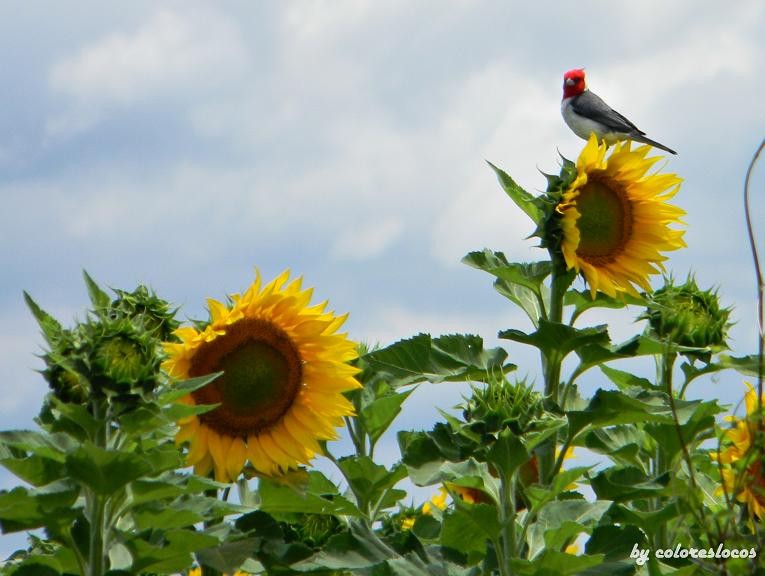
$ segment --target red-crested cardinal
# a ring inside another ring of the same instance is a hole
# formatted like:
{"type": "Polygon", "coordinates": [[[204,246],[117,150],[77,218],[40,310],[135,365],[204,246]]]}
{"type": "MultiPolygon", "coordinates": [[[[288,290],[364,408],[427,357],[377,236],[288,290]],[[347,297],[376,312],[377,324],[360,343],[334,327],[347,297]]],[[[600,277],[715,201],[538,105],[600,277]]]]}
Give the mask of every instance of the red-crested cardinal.
{"type": "Polygon", "coordinates": [[[584,69],[574,69],[564,73],[563,96],[561,104],[561,112],[566,123],[577,136],[587,140],[592,132],[600,139],[610,145],[619,140],[630,140],[647,144],[673,154],[677,154],[674,150],[646,137],[644,132],[639,129],[628,119],[610,107],[598,96],[586,88],[584,69]]]}

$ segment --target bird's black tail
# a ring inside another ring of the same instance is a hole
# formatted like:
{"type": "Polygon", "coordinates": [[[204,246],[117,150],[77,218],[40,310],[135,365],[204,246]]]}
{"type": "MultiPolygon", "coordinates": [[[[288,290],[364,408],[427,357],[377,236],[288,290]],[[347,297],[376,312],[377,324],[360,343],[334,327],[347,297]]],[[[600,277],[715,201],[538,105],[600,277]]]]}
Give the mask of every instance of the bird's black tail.
{"type": "Polygon", "coordinates": [[[678,154],[673,150],[668,147],[663,145],[660,143],[650,139],[643,135],[632,135],[631,133],[630,138],[634,141],[639,142],[650,145],[654,147],[665,151],[674,155],[678,154]]]}

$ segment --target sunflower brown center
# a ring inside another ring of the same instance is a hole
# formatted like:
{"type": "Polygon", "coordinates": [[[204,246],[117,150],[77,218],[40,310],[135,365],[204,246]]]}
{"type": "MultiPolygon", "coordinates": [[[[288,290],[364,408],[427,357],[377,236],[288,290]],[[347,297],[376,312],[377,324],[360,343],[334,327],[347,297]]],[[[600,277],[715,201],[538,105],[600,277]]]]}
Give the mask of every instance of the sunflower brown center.
{"type": "Polygon", "coordinates": [[[196,404],[221,404],[212,411],[199,415],[200,421],[218,432],[229,436],[244,437],[258,432],[274,424],[287,412],[298,392],[302,381],[302,360],[295,345],[284,331],[270,322],[258,319],[243,319],[227,327],[226,333],[203,345],[197,350],[191,362],[190,376],[194,377],[221,371],[222,375],[210,384],[192,393],[196,404]]]}
{"type": "Polygon", "coordinates": [[[576,251],[578,256],[595,265],[606,264],[616,259],[630,239],[632,232],[632,206],[623,189],[617,184],[610,180],[591,175],[587,184],[582,188],[576,201],[578,211],[581,215],[576,224],[580,234],[580,241],[576,251]]]}

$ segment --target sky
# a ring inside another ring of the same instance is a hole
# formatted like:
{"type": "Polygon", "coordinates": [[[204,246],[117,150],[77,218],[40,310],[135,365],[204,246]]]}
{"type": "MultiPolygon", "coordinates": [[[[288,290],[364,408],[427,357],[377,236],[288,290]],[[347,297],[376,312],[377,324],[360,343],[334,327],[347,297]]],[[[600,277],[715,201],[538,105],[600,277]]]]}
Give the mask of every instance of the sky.
{"type": "MultiPolygon", "coordinates": [[[[460,263],[466,253],[486,247],[504,251],[512,261],[533,261],[546,255],[525,238],[533,231],[530,221],[505,197],[485,159],[505,169],[525,188],[535,193],[546,186],[540,171],[557,172],[560,154],[574,160],[584,144],[564,124],[560,115],[562,73],[573,67],[586,67],[590,88],[657,140],[679,151],[661,167],[685,178],[675,202],[687,211],[686,249],[672,254],[667,267],[680,280],[692,271],[703,288],[718,286],[725,305],[734,306],[731,346],[734,354],[752,353],[756,347],[755,285],[740,199],[745,170],[765,131],[762,94],[765,90],[765,4],[758,0],[621,3],[593,0],[574,3],[452,0],[413,2],[331,1],[258,2],[142,1],[118,4],[79,0],[62,3],[0,1],[0,429],[30,428],[47,388],[39,374],[42,337],[22,298],[23,289],[66,325],[88,307],[82,269],[104,285],[130,290],[142,282],[181,308],[182,317],[202,317],[205,299],[247,289],[257,267],[269,278],[289,267],[340,313],[351,312],[346,327],[352,339],[384,344],[419,333],[475,333],[494,346],[498,329],[531,329],[525,317],[494,291],[489,277],[460,263]]],[[[410,398],[399,427],[428,429],[437,417],[436,407],[448,409],[460,400],[465,386],[425,386],[410,398]]],[[[735,404],[745,391],[739,374],[727,373],[696,385],[696,392],[735,404]]],[[[538,377],[538,361],[528,350],[504,343],[522,376],[538,377]]],[[[765,166],[760,165],[752,180],[755,222],[765,222],[765,166]]],[[[617,314],[611,334],[618,341],[642,329],[633,323],[639,311],[617,314]]],[[[0,536],[0,559],[23,544],[23,535],[0,536]]],[[[394,434],[387,436],[379,450],[390,462],[398,456],[394,434]]],[[[584,385],[593,391],[606,380],[593,373],[584,385]]],[[[595,312],[585,318],[596,325],[615,316],[595,312]]],[[[14,478],[0,470],[0,489],[15,486],[14,478]]]]}

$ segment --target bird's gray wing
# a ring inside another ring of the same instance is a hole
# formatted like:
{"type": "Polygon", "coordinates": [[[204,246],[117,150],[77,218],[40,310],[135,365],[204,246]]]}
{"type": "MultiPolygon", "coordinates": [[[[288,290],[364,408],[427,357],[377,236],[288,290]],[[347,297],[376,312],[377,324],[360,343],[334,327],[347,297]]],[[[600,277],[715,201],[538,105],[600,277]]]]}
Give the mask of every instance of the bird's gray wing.
{"type": "Polygon", "coordinates": [[[571,106],[574,112],[580,115],[600,123],[609,128],[613,131],[626,133],[635,132],[642,135],[645,133],[640,130],[634,124],[621,114],[611,108],[597,95],[588,90],[571,99],[571,106]]]}

